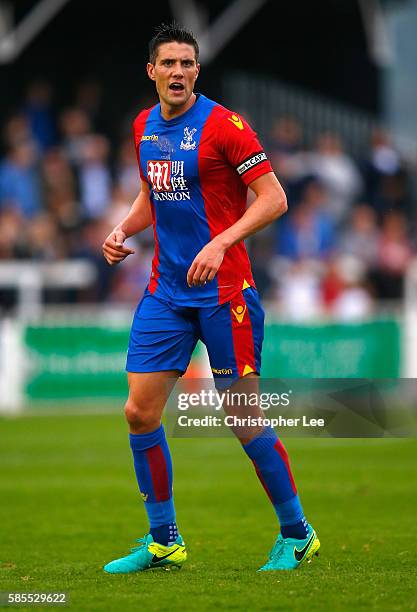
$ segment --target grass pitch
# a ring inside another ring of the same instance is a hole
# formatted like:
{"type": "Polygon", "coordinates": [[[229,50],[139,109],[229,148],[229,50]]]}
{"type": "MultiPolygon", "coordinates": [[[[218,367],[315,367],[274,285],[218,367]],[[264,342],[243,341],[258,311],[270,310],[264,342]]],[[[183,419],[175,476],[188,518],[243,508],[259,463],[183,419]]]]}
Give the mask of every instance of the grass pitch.
{"type": "Polygon", "coordinates": [[[137,489],[123,416],[109,415],[24,417],[0,420],[0,481],[2,502],[0,506],[0,590],[19,592],[68,592],[70,611],[180,610],[408,610],[416,607],[416,548],[417,469],[415,440],[288,439],[286,443],[306,514],[318,532],[322,545],[320,557],[296,572],[255,573],[264,562],[277,534],[276,518],[246,456],[234,439],[170,439],[175,471],[174,487],[179,527],[187,543],[189,559],[182,570],[157,571],[125,576],[107,575],[101,569],[106,562],[125,553],[146,530],[145,514],[137,489]]]}

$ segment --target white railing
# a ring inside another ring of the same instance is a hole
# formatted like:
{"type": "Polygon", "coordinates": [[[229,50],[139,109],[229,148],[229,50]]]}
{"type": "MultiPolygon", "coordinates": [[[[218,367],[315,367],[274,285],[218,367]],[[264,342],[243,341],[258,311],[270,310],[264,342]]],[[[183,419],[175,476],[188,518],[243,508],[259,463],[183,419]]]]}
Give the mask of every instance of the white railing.
{"type": "Polygon", "coordinates": [[[48,288],[60,289],[87,288],[96,279],[96,270],[93,264],[82,259],[48,263],[29,261],[19,261],[13,260],[0,262],[0,288],[15,289],[18,295],[16,313],[19,318],[34,318],[39,317],[43,309],[42,298],[42,290],[48,288]]]}
{"type": "Polygon", "coordinates": [[[376,117],[336,102],[324,97],[266,76],[243,73],[235,73],[227,76],[223,83],[224,98],[228,107],[242,113],[247,113],[257,130],[263,141],[267,143],[270,138],[274,120],[281,116],[291,116],[298,120],[303,128],[303,145],[311,148],[319,134],[328,131],[336,132],[340,135],[347,151],[354,156],[362,156],[369,148],[369,141],[372,130],[379,121],[376,117]]]}

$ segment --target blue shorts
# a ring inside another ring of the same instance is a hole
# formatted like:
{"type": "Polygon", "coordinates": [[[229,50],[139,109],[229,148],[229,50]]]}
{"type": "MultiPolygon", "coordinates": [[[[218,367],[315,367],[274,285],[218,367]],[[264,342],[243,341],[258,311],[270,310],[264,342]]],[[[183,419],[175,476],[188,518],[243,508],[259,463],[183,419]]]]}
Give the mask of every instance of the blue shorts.
{"type": "Polygon", "coordinates": [[[249,287],[237,294],[230,302],[212,307],[179,307],[154,297],[147,289],[134,315],[130,336],[126,368],[127,372],[151,372],[171,370],[186,371],[193,351],[199,339],[206,345],[211,367],[217,386],[222,387],[221,380],[230,382],[246,375],[251,372],[260,373],[261,361],[261,353],[264,329],[264,314],[256,288],[249,287]]]}

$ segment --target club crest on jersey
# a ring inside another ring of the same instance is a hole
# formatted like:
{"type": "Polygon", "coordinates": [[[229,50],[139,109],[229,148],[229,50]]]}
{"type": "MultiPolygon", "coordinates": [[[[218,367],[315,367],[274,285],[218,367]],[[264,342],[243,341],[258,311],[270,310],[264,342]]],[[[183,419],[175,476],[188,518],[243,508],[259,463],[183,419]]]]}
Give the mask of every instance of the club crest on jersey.
{"type": "Polygon", "coordinates": [[[192,128],[191,131],[188,127],[188,126],[184,128],[184,135],[183,139],[180,144],[180,149],[187,151],[191,150],[195,150],[196,146],[196,142],[193,139],[193,137],[196,132],[196,128],[192,128]]]}

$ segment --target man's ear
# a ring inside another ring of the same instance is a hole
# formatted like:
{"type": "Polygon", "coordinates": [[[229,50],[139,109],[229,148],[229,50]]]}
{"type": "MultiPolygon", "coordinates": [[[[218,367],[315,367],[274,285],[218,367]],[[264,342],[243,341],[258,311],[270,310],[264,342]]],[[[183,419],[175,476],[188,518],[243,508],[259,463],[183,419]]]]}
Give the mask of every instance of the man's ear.
{"type": "Polygon", "coordinates": [[[197,63],[196,67],[197,69],[197,73],[195,77],[195,81],[198,78],[200,70],[200,64],[197,63]]]}
{"type": "Polygon", "coordinates": [[[155,68],[153,64],[149,63],[147,63],[147,67],[146,68],[148,76],[151,80],[156,81],[154,72],[155,68]]]}

